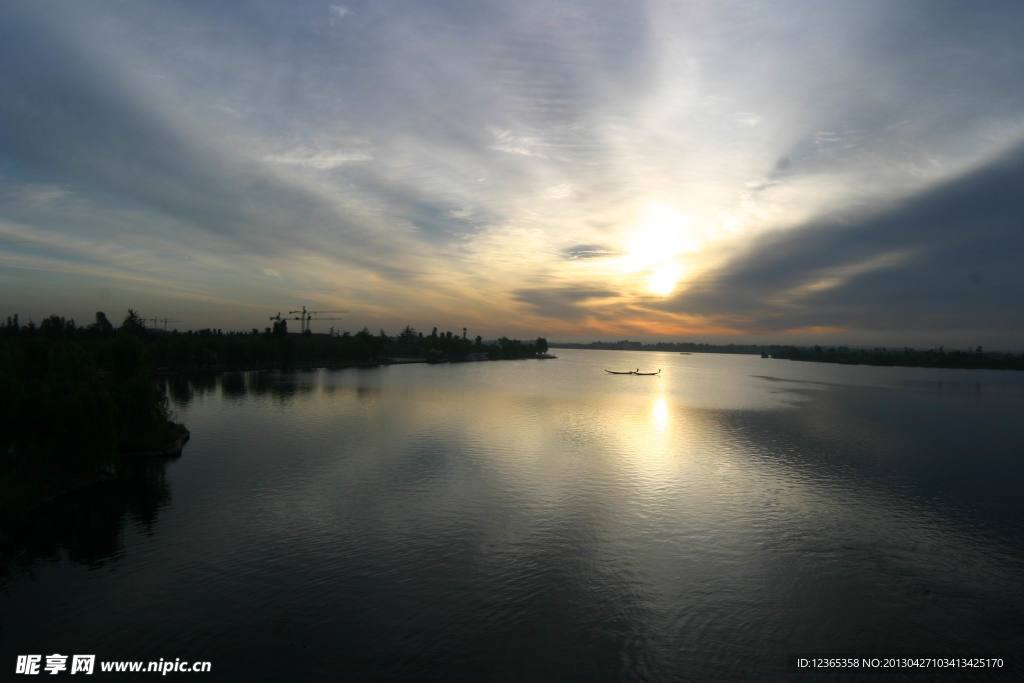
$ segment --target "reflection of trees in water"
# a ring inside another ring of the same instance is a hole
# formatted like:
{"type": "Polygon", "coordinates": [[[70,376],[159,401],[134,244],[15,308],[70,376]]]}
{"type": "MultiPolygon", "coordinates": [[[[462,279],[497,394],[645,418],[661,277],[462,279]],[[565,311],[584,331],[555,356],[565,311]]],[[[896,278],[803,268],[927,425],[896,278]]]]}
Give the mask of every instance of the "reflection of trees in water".
{"type": "Polygon", "coordinates": [[[379,387],[374,386],[358,385],[356,388],[356,394],[358,399],[364,401],[375,398],[380,392],[379,387]]]}
{"type": "Polygon", "coordinates": [[[187,378],[179,376],[172,376],[166,380],[166,390],[173,404],[178,407],[186,407],[192,403],[194,391],[191,383],[187,378]]]}
{"type": "Polygon", "coordinates": [[[229,399],[236,400],[243,398],[246,393],[246,384],[245,375],[241,372],[226,372],[220,376],[222,392],[225,397],[229,399]]]}
{"type": "Polygon", "coordinates": [[[293,371],[257,371],[250,378],[249,391],[260,397],[269,396],[283,403],[287,403],[298,395],[308,395],[313,392],[314,386],[309,373],[300,373],[293,371]]]}
{"type": "Polygon", "coordinates": [[[274,383],[273,378],[274,373],[263,371],[257,371],[253,376],[249,385],[250,391],[255,395],[260,397],[265,396],[271,392],[274,383]]]}
{"type": "Polygon", "coordinates": [[[325,395],[332,396],[338,393],[347,394],[354,393],[356,398],[360,400],[369,400],[377,397],[381,392],[381,376],[379,368],[323,368],[316,376],[315,386],[325,395]]]}
{"type": "Polygon", "coordinates": [[[357,398],[361,400],[367,400],[375,397],[381,393],[381,380],[379,368],[374,367],[370,368],[346,368],[336,369],[328,368],[322,369],[318,377],[318,386],[323,395],[332,396],[338,393],[355,393],[357,398]],[[353,379],[356,381],[355,385],[351,384],[353,379]]]}
{"type": "Polygon", "coordinates": [[[154,459],[149,462],[139,463],[124,470],[119,480],[126,513],[135,521],[144,527],[147,534],[152,533],[160,509],[169,505],[171,498],[170,488],[166,476],[166,460],[154,459]]]}
{"type": "Polygon", "coordinates": [[[14,533],[6,548],[0,548],[0,582],[17,567],[30,570],[37,560],[66,558],[89,566],[98,566],[111,559],[116,559],[123,547],[123,530],[126,519],[136,522],[149,534],[153,533],[160,510],[170,504],[171,492],[166,477],[166,460],[152,459],[133,462],[121,467],[117,478],[64,497],[35,512],[25,525],[14,533]]]}
{"type": "Polygon", "coordinates": [[[375,399],[381,393],[381,389],[380,385],[381,379],[380,373],[375,369],[371,368],[357,370],[359,384],[355,387],[357,399],[361,401],[369,401],[375,399]]]}
{"type": "MultiPolygon", "coordinates": [[[[216,390],[219,380],[217,373],[202,373],[204,374],[174,375],[166,380],[165,386],[172,403],[177,407],[186,407],[191,404],[196,396],[201,397],[216,390]]],[[[244,394],[244,376],[242,380],[243,384],[242,394],[244,394]]],[[[241,375],[241,373],[227,373],[230,374],[241,375]]],[[[231,389],[225,389],[226,395],[231,389]]],[[[240,394],[228,394],[233,397],[240,394]]]]}
{"type": "MultiPolygon", "coordinates": [[[[188,407],[195,398],[220,388],[223,396],[229,400],[236,401],[250,394],[259,397],[269,396],[285,404],[297,396],[312,394],[317,386],[314,375],[304,371],[266,371],[232,371],[216,373],[171,376],[165,382],[165,388],[173,404],[177,407],[188,407]]],[[[349,387],[339,387],[332,381],[323,381],[320,386],[328,394],[341,388],[349,391],[349,387]]],[[[360,396],[379,392],[377,387],[359,388],[360,396]]]]}
{"type": "Polygon", "coordinates": [[[189,382],[191,383],[193,390],[197,395],[202,396],[215,391],[217,386],[217,375],[212,373],[210,374],[200,374],[189,376],[189,382]]]}

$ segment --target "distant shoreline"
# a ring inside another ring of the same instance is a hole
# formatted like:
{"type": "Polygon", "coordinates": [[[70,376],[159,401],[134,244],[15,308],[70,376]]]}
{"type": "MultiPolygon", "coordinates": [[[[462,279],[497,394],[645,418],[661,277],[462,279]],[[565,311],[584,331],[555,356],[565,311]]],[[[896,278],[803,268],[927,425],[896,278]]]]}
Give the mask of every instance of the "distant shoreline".
{"type": "Polygon", "coordinates": [[[942,348],[925,350],[907,348],[895,349],[879,347],[873,348],[852,348],[844,346],[822,346],[804,347],[773,345],[720,345],[685,343],[642,344],[638,342],[614,343],[597,342],[588,344],[550,342],[549,348],[612,351],[656,351],[687,355],[699,353],[710,353],[740,355],[757,355],[771,359],[882,367],[911,367],[957,369],[1009,370],[1024,371],[1024,354],[1000,352],[986,352],[980,349],[973,351],[946,351],[942,348]]]}
{"type": "Polygon", "coordinates": [[[543,360],[555,358],[555,356],[546,355],[527,356],[512,358],[500,358],[450,359],[434,360],[423,358],[400,358],[382,359],[376,362],[336,363],[325,361],[317,361],[285,366],[275,363],[260,365],[247,364],[243,366],[217,365],[170,367],[160,367],[155,370],[155,376],[164,378],[183,375],[202,374],[214,374],[226,372],[302,371],[307,371],[323,369],[333,370],[354,369],[372,369],[384,366],[414,364],[428,364],[433,365],[532,360],[543,360]]]}

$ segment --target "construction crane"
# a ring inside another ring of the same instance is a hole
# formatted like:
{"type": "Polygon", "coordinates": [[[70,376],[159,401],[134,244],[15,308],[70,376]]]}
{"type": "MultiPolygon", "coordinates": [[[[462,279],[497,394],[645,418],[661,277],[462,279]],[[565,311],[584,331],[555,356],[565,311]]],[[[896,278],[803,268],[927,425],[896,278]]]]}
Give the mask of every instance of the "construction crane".
{"type": "Polygon", "coordinates": [[[340,320],[343,318],[337,317],[324,317],[323,314],[346,313],[350,311],[344,310],[309,310],[303,305],[301,309],[297,310],[289,311],[289,315],[299,314],[296,318],[287,318],[300,320],[300,328],[303,333],[311,329],[310,322],[314,320],[328,321],[329,320],[340,320]]]}
{"type": "Polygon", "coordinates": [[[167,317],[161,318],[153,317],[155,318],[144,318],[142,322],[147,323],[153,322],[154,328],[157,324],[162,323],[164,332],[165,330],[166,332],[168,323],[177,323],[182,321],[176,319],[166,318],[167,317]]]}
{"type": "Polygon", "coordinates": [[[279,311],[276,315],[268,317],[270,321],[280,322],[290,320],[302,320],[301,316],[296,316],[282,315],[279,311]]]}

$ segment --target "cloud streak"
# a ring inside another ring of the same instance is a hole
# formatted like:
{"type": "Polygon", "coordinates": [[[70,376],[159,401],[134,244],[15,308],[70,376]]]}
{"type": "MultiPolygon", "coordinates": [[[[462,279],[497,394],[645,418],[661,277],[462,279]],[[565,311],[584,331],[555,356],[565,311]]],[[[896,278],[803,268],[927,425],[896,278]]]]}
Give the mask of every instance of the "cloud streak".
{"type": "Polygon", "coordinates": [[[744,253],[713,272],[663,307],[688,313],[729,312],[751,316],[753,330],[781,331],[812,326],[854,328],[898,344],[897,335],[925,340],[940,332],[958,341],[969,343],[973,335],[1008,339],[1024,326],[1024,315],[1016,304],[1024,295],[1024,280],[1018,267],[1024,256],[1024,215],[1016,188],[1024,186],[1024,145],[981,168],[883,208],[839,220],[819,219],[782,233],[767,235],[747,246],[744,253]]]}
{"type": "Polygon", "coordinates": [[[0,296],[5,309],[42,316],[61,308],[60,287],[103,291],[141,276],[209,298],[200,308],[154,294],[153,305],[193,326],[262,326],[251,311],[310,301],[353,310],[353,325],[470,324],[484,334],[642,335],[790,335],[796,329],[841,330],[843,339],[1010,344],[1024,328],[1010,303],[1021,289],[1009,266],[1017,255],[1021,209],[1005,199],[1024,137],[1024,56],[1017,48],[1024,7],[1011,1],[972,6],[952,2],[764,3],[642,2],[444,2],[245,3],[229,8],[211,3],[54,4],[44,1],[0,6],[0,217],[1,281],[13,285],[29,266],[53,274],[26,310],[24,286],[0,296]],[[650,225],[651,206],[678,218],[670,225],[650,225]]]}

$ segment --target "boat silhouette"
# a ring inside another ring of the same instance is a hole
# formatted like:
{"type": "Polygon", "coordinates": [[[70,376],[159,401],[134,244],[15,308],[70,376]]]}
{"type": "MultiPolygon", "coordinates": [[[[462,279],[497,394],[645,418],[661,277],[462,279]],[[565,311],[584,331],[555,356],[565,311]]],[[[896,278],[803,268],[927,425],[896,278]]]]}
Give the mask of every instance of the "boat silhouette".
{"type": "Polygon", "coordinates": [[[661,374],[661,368],[656,372],[639,372],[639,369],[631,371],[614,371],[606,369],[605,370],[606,373],[618,375],[626,375],[649,376],[655,376],[661,374]]]}

